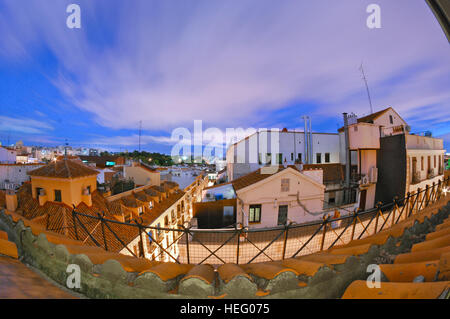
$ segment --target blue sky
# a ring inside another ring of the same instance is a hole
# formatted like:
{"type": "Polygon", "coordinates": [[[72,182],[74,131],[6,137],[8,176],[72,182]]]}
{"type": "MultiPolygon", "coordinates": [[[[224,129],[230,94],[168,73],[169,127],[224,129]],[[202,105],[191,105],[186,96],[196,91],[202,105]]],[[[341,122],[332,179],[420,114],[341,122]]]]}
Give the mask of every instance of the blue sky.
{"type": "Polygon", "coordinates": [[[450,55],[448,43],[438,23],[423,0],[271,1],[267,0],[215,1],[188,0],[184,1],[118,1],[106,0],[34,1],[0,0],[0,142],[23,140],[26,144],[62,145],[66,138],[71,146],[97,147],[114,150],[137,149],[139,121],[142,121],[142,149],[169,153],[173,144],[170,138],[173,129],[179,127],[193,128],[193,120],[203,120],[203,128],[216,127],[221,129],[238,127],[275,128],[302,128],[302,115],[310,115],[314,131],[335,132],[342,123],[342,112],[353,112],[361,116],[370,113],[366,92],[358,68],[364,62],[375,111],[392,105],[410,125],[413,132],[431,130],[434,136],[443,136],[446,149],[450,151],[450,55]],[[66,8],[71,2],[81,6],[82,29],[68,29],[66,8]],[[373,2],[381,7],[381,29],[368,29],[366,7],[373,2]]]}

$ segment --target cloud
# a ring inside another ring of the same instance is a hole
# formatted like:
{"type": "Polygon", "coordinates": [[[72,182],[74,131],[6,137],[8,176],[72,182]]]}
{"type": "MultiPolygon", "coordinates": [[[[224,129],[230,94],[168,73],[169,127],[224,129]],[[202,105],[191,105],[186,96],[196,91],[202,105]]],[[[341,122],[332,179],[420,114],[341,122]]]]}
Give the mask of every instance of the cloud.
{"type": "MultiPolygon", "coordinates": [[[[245,0],[238,1],[137,1],[132,4],[110,1],[79,1],[82,11],[82,30],[68,29],[65,25],[67,1],[51,2],[29,1],[26,6],[15,1],[6,1],[0,17],[3,36],[0,42],[0,54],[10,59],[32,59],[42,49],[50,50],[58,61],[58,69],[50,75],[55,86],[77,107],[93,114],[97,124],[114,129],[130,129],[142,120],[144,129],[169,131],[174,127],[191,124],[195,118],[219,127],[251,126],[293,102],[315,102],[316,108],[307,110],[309,115],[339,117],[342,111],[368,113],[367,95],[357,67],[364,61],[375,109],[393,106],[403,117],[413,119],[420,112],[422,120],[437,122],[450,118],[448,84],[450,80],[450,60],[447,41],[430,10],[423,1],[377,1],[382,10],[382,29],[371,30],[366,27],[366,8],[370,1],[283,1],[245,0]],[[427,107],[434,112],[423,112],[427,107]]],[[[137,135],[104,139],[104,144],[136,145],[137,135]]],[[[146,143],[167,143],[167,137],[141,136],[146,143]]]]}

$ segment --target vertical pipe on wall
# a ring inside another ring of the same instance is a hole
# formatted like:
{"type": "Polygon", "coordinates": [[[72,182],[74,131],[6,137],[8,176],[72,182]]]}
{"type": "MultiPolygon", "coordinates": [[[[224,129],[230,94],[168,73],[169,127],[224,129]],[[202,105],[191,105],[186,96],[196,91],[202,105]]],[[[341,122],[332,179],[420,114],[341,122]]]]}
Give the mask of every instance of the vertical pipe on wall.
{"type": "Polygon", "coordinates": [[[313,161],[313,150],[312,137],[311,120],[308,116],[309,124],[309,154],[310,158],[309,161],[312,165],[313,161]]]}

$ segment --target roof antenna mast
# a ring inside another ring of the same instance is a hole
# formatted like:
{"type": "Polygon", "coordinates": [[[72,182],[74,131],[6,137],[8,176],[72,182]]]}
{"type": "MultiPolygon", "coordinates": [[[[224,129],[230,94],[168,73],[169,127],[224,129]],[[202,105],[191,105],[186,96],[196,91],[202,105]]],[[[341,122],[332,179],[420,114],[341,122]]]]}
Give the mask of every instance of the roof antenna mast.
{"type": "Polygon", "coordinates": [[[363,65],[361,62],[360,70],[362,74],[362,79],[364,80],[367,92],[368,98],[369,101],[371,114],[373,113],[373,108],[370,94],[368,84],[367,79],[364,72],[363,65]]]}

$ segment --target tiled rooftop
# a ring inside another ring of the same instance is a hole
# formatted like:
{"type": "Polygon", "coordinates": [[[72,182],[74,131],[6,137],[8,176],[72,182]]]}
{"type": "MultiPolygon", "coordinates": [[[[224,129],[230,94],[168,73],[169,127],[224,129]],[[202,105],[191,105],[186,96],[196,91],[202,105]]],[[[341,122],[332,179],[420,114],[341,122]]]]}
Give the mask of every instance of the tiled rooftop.
{"type": "Polygon", "coordinates": [[[62,160],[58,161],[55,161],[37,169],[28,172],[28,175],[33,176],[45,177],[68,178],[72,178],[83,177],[87,176],[98,175],[98,171],[95,170],[84,165],[71,160],[62,160]]]}

